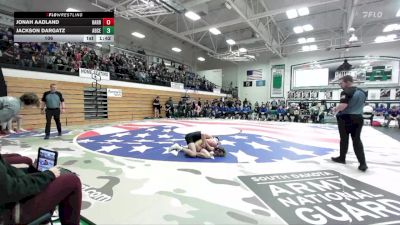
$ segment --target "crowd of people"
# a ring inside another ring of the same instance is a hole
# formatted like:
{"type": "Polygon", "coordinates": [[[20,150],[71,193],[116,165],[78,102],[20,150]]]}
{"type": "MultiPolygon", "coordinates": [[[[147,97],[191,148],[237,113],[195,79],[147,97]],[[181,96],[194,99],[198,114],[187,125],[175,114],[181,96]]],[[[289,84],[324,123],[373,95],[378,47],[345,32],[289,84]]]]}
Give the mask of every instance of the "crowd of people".
{"type": "Polygon", "coordinates": [[[391,107],[387,107],[383,104],[379,104],[379,106],[375,108],[368,104],[364,107],[364,113],[366,112],[371,115],[370,117],[371,123],[372,125],[373,119],[375,116],[379,116],[384,118],[384,122],[382,125],[386,127],[392,126],[391,125],[391,121],[397,121],[397,122],[400,129],[400,107],[396,105],[392,105],[391,107]]]}
{"type": "Polygon", "coordinates": [[[80,68],[85,68],[110,72],[111,79],[158,85],[170,86],[170,82],[183,83],[187,89],[201,90],[206,91],[213,91],[216,85],[198,74],[188,71],[185,65],[179,65],[177,68],[173,67],[167,67],[163,60],[159,63],[148,63],[145,55],[129,53],[130,52],[104,52],[100,51],[94,46],[82,43],[58,43],[54,42],[44,43],[13,43],[13,28],[2,28],[0,31],[0,62],[8,64],[14,64],[23,67],[34,68],[42,68],[59,72],[78,73],[80,68]]]}
{"type": "MultiPolygon", "coordinates": [[[[177,104],[170,97],[165,104],[165,109],[166,117],[171,118],[185,118],[202,117],[226,119],[245,119],[269,121],[285,121],[304,122],[311,120],[315,123],[322,123],[327,110],[325,105],[320,103],[315,103],[310,107],[304,104],[293,104],[287,105],[285,99],[280,99],[263,102],[260,103],[257,101],[253,104],[246,99],[242,100],[235,98],[226,98],[215,99],[211,101],[200,99],[196,100],[187,96],[182,98],[177,104]]],[[[161,107],[158,96],[153,102],[154,114],[157,119],[160,115],[161,107]]]]}
{"type": "MultiPolygon", "coordinates": [[[[242,101],[236,98],[227,98],[213,99],[212,101],[199,99],[194,99],[187,96],[181,98],[180,102],[174,102],[171,97],[166,101],[163,107],[158,96],[153,100],[154,117],[159,119],[162,107],[163,109],[167,118],[193,118],[200,117],[226,119],[240,119],[270,121],[286,121],[301,122],[324,123],[327,116],[334,116],[333,110],[336,106],[336,104],[329,105],[324,101],[289,103],[283,99],[274,100],[259,103],[258,100],[253,104],[246,99],[242,101]]],[[[366,102],[364,109],[365,119],[369,119],[372,125],[373,117],[378,116],[385,118],[384,126],[388,126],[391,120],[396,120],[400,122],[400,108],[395,105],[389,109],[385,108],[382,104],[375,108],[366,102]]]]}

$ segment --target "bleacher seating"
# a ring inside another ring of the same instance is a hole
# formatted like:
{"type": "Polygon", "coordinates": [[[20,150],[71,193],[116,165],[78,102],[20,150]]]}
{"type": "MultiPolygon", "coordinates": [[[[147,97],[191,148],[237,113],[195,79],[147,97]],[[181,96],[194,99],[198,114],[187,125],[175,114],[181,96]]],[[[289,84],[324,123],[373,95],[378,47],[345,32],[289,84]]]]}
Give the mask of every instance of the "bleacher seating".
{"type": "Polygon", "coordinates": [[[0,62],[4,65],[12,65],[17,66],[22,69],[40,69],[58,73],[77,75],[80,68],[86,68],[110,72],[111,79],[156,85],[166,86],[170,86],[170,82],[183,83],[187,89],[199,90],[212,92],[216,85],[195,73],[189,72],[184,66],[180,66],[173,71],[167,68],[163,60],[158,64],[149,64],[146,59],[146,56],[138,53],[133,55],[120,52],[105,52],[94,45],[83,43],[13,43],[12,36],[13,32],[13,28],[7,27],[0,27],[0,62]]]}

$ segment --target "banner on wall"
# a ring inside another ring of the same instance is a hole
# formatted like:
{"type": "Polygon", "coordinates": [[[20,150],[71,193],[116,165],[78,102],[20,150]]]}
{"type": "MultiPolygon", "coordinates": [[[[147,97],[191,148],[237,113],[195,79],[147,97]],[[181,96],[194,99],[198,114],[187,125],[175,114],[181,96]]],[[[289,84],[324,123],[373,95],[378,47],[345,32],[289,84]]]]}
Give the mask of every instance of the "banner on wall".
{"type": "Polygon", "coordinates": [[[184,84],[182,83],[171,82],[171,88],[178,89],[184,89],[184,84]]]}
{"type": "Polygon", "coordinates": [[[110,80],[110,73],[105,71],[93,70],[91,69],[79,68],[79,76],[85,78],[100,80],[110,80]]]}
{"type": "Polygon", "coordinates": [[[283,77],[285,73],[285,65],[283,64],[281,65],[273,65],[271,69],[272,82],[271,83],[271,96],[272,98],[277,97],[284,97],[283,78],[283,77]]]}
{"type": "Polygon", "coordinates": [[[252,81],[244,81],[243,83],[243,87],[251,87],[252,85],[252,81]]]}
{"type": "Polygon", "coordinates": [[[107,88],[107,97],[122,97],[122,89],[115,89],[107,88]]]}
{"type": "Polygon", "coordinates": [[[213,88],[213,93],[215,93],[220,94],[221,92],[221,88],[213,88]]]}
{"type": "Polygon", "coordinates": [[[258,69],[254,70],[247,70],[247,80],[261,80],[262,78],[262,69],[258,69]]]}
{"type": "Polygon", "coordinates": [[[390,98],[391,89],[381,89],[380,92],[380,100],[389,100],[390,98]]]}
{"type": "Polygon", "coordinates": [[[266,84],[266,80],[257,80],[256,82],[256,86],[265,86],[266,84]]]}
{"type": "Polygon", "coordinates": [[[380,89],[369,89],[368,92],[368,100],[379,100],[380,98],[380,89]]]}

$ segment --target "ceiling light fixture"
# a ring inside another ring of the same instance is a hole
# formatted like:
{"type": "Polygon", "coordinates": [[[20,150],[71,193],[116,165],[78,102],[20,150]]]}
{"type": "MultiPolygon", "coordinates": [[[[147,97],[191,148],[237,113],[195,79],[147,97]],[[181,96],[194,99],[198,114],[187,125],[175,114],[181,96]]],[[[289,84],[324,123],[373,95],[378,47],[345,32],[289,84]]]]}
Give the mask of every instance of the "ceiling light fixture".
{"type": "Polygon", "coordinates": [[[395,34],[391,34],[386,36],[387,41],[392,41],[397,38],[397,35],[395,34]]]}
{"type": "Polygon", "coordinates": [[[358,37],[353,33],[349,39],[349,42],[353,42],[358,41],[358,37]]]}
{"type": "Polygon", "coordinates": [[[302,46],[302,50],[305,51],[309,51],[310,49],[310,48],[307,44],[306,46],[302,46]]]}
{"type": "Polygon", "coordinates": [[[287,11],[286,12],[288,19],[292,19],[298,17],[298,13],[297,13],[296,9],[292,9],[287,11]]]}
{"type": "Polygon", "coordinates": [[[302,46],[302,51],[306,52],[307,51],[314,51],[318,49],[317,45],[304,45],[306,46],[302,46]]]}
{"type": "Polygon", "coordinates": [[[318,49],[317,45],[310,45],[310,51],[314,51],[318,49]]]}
{"type": "Polygon", "coordinates": [[[377,43],[390,42],[397,38],[397,35],[395,34],[389,34],[391,35],[383,36],[378,36],[375,38],[375,42],[377,43]]]}
{"type": "Polygon", "coordinates": [[[307,41],[306,38],[299,38],[298,41],[299,44],[303,44],[308,42],[307,41]]]}
{"type": "Polygon", "coordinates": [[[386,41],[386,37],[384,36],[378,36],[375,38],[375,42],[377,43],[381,43],[386,41]]]}
{"type": "Polygon", "coordinates": [[[302,7],[304,8],[300,8],[297,10],[300,17],[301,16],[309,15],[309,9],[306,7],[302,7]]]}
{"type": "Polygon", "coordinates": [[[185,16],[194,21],[196,21],[200,19],[201,17],[197,14],[192,11],[189,11],[185,13],[185,16]]]}
{"type": "Polygon", "coordinates": [[[205,58],[204,57],[198,57],[198,59],[197,57],[198,61],[203,61],[201,62],[205,61],[205,58]]]}
{"type": "Polygon", "coordinates": [[[212,28],[209,29],[209,30],[212,34],[217,35],[221,34],[221,31],[218,29],[214,27],[212,28]]]}
{"type": "Polygon", "coordinates": [[[142,38],[141,39],[145,38],[145,35],[138,32],[133,32],[132,35],[138,38],[142,38]]]}
{"type": "Polygon", "coordinates": [[[246,48],[245,48],[239,48],[239,52],[243,53],[248,51],[247,50],[246,48]]]}
{"type": "Polygon", "coordinates": [[[298,41],[299,44],[302,44],[315,42],[315,38],[313,37],[307,38],[301,37],[303,38],[299,38],[298,41]]]}
{"type": "Polygon", "coordinates": [[[305,30],[302,29],[304,28],[300,26],[297,26],[293,28],[293,30],[296,34],[301,33],[305,30]]]}
{"type": "Polygon", "coordinates": [[[252,59],[254,59],[257,58],[253,55],[246,55],[244,56],[252,59]]]}
{"type": "Polygon", "coordinates": [[[309,31],[313,30],[313,26],[309,24],[307,24],[303,26],[302,27],[304,31],[309,31]]]}
{"type": "Polygon", "coordinates": [[[171,49],[176,52],[181,52],[182,50],[180,48],[174,47],[171,49]]]}
{"type": "Polygon", "coordinates": [[[287,14],[288,19],[293,19],[298,17],[299,16],[304,16],[309,15],[309,9],[306,7],[302,7],[304,8],[300,8],[296,10],[297,9],[293,9],[286,11],[286,16],[287,14]]]}
{"type": "Polygon", "coordinates": [[[383,30],[383,32],[390,32],[398,30],[400,30],[400,24],[390,24],[386,26],[385,27],[383,30]]]}
{"type": "Polygon", "coordinates": [[[80,12],[80,11],[74,8],[68,8],[67,7],[66,12],[80,12]]]}
{"type": "Polygon", "coordinates": [[[233,45],[237,43],[232,39],[229,39],[225,41],[230,45],[233,45]]]}
{"type": "Polygon", "coordinates": [[[309,37],[311,38],[307,38],[306,41],[308,43],[310,43],[315,42],[315,38],[313,37],[309,37]]]}

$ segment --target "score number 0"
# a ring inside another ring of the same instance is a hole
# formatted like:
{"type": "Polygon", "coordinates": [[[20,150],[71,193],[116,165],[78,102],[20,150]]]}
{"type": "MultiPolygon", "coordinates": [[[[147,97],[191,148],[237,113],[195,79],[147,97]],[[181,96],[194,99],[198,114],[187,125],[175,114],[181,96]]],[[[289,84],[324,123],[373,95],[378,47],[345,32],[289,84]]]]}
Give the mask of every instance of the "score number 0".
{"type": "Polygon", "coordinates": [[[114,26],[114,18],[103,18],[103,26],[114,26]]]}

